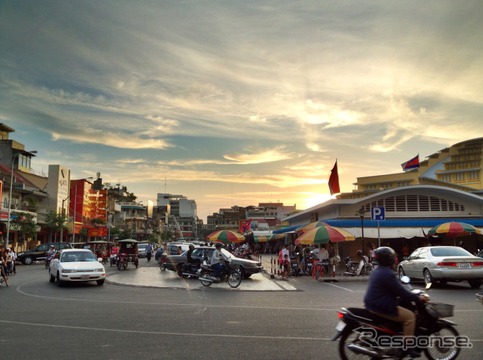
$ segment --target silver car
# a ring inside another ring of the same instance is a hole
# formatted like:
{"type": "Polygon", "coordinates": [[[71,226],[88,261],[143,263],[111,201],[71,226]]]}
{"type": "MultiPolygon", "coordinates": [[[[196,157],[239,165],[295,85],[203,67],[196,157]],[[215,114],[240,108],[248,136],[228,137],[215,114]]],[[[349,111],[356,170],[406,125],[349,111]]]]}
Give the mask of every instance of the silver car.
{"type": "Polygon", "coordinates": [[[412,278],[424,280],[426,284],[430,283],[441,282],[441,283],[467,281],[472,288],[479,288],[483,279],[483,259],[473,255],[463,248],[455,246],[430,246],[416,249],[409,257],[398,265],[398,271],[399,277],[406,275],[412,278]]]}

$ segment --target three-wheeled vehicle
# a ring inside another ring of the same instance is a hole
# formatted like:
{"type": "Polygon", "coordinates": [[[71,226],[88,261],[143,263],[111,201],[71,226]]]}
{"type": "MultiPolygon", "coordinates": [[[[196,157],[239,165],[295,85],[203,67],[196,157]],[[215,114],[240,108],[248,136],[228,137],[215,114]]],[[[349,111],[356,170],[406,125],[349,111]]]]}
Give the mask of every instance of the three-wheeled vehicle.
{"type": "Polygon", "coordinates": [[[102,263],[106,264],[109,259],[111,249],[114,244],[110,242],[104,240],[101,240],[97,241],[89,241],[86,243],[94,254],[95,254],[97,259],[102,258],[102,263]]]}
{"type": "Polygon", "coordinates": [[[117,256],[117,266],[118,270],[125,269],[127,269],[128,265],[131,262],[137,269],[139,264],[138,255],[138,241],[133,239],[124,239],[118,241],[119,248],[119,252],[117,256]]]}

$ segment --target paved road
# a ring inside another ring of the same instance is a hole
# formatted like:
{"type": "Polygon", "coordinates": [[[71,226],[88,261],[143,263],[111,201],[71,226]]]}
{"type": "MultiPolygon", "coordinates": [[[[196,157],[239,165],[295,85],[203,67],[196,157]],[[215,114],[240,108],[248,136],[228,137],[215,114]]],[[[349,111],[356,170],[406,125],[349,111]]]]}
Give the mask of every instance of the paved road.
{"type": "MultiPolygon", "coordinates": [[[[0,329],[1,359],[33,359],[37,358],[74,359],[206,359],[330,359],[337,358],[337,343],[330,341],[337,320],[336,313],[339,306],[360,306],[367,285],[363,282],[345,282],[333,283],[317,282],[309,277],[293,278],[284,283],[294,288],[287,291],[272,281],[269,276],[244,281],[238,290],[227,287],[195,288],[196,280],[184,281],[171,272],[160,272],[154,263],[148,264],[143,258],[139,269],[130,268],[123,272],[109,267],[109,281],[104,286],[77,284],[59,288],[49,283],[46,270],[41,266],[19,266],[18,274],[11,278],[11,288],[0,288],[0,329]],[[133,286],[127,280],[148,273],[158,282],[173,283],[177,281],[184,285],[163,287],[156,285],[133,286]],[[252,289],[251,282],[278,290],[243,291],[252,289]],[[126,280],[116,282],[122,276],[126,280]]],[[[455,320],[461,333],[469,336],[475,347],[462,352],[460,359],[480,359],[483,348],[483,307],[473,299],[475,291],[466,286],[431,289],[433,300],[456,304],[455,320]]]]}

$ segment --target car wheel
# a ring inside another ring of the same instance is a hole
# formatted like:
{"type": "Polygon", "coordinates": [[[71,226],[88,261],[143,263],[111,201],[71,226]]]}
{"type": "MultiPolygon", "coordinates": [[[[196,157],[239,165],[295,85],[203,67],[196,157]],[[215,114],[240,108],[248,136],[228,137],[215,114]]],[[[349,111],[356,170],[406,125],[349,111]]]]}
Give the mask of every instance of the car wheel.
{"type": "Polygon", "coordinates": [[[104,284],[105,280],[106,279],[100,279],[102,280],[97,280],[97,285],[102,286],[104,284]]]}
{"type": "Polygon", "coordinates": [[[58,272],[56,278],[56,283],[58,287],[62,287],[63,286],[63,282],[64,281],[60,280],[60,275],[58,272]]]}
{"type": "Polygon", "coordinates": [[[432,284],[434,284],[434,280],[429,270],[427,269],[425,269],[423,273],[425,285],[432,284]]]}
{"type": "Polygon", "coordinates": [[[468,282],[471,288],[476,289],[480,288],[481,284],[481,280],[477,279],[473,280],[468,280],[468,282]]]}
{"type": "Polygon", "coordinates": [[[398,269],[398,274],[400,280],[404,275],[405,277],[405,274],[404,269],[400,266],[398,269]]]}
{"type": "Polygon", "coordinates": [[[23,262],[26,265],[31,265],[33,261],[32,257],[29,257],[29,256],[25,258],[23,262]]]}

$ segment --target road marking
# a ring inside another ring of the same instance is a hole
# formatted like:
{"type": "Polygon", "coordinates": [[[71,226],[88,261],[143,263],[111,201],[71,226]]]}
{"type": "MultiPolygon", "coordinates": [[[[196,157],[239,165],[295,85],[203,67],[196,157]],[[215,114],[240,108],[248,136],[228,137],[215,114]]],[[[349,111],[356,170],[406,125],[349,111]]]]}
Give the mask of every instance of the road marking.
{"type": "Polygon", "coordinates": [[[335,287],[339,289],[345,290],[350,292],[354,292],[355,291],[341,286],[336,285],[332,283],[324,282],[324,284],[329,285],[335,287]]]}
{"type": "MultiPolygon", "coordinates": [[[[173,332],[145,331],[137,330],[115,329],[88,327],[75,326],[46,324],[38,323],[20,322],[16,321],[0,320],[0,323],[27,326],[31,326],[64,329],[76,330],[95,331],[121,333],[141,334],[148,335],[181,336],[188,337],[198,337],[229,338],[259,339],[276,340],[280,340],[284,341],[291,340],[316,341],[332,341],[332,338],[308,337],[297,337],[275,336],[260,335],[226,334],[187,333],[173,332]]],[[[472,342],[483,342],[483,339],[471,339],[472,342]]]]}

